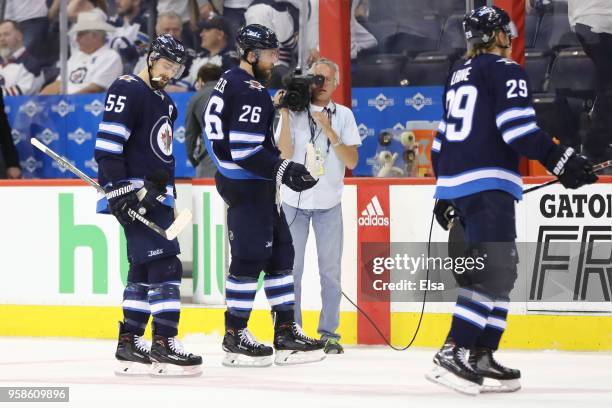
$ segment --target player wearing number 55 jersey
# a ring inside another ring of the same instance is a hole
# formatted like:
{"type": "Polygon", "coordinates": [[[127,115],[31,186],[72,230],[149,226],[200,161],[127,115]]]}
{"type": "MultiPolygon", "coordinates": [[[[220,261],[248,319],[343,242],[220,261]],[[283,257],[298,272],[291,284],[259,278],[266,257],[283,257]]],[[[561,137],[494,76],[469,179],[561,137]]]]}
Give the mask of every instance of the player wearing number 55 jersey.
{"type": "Polygon", "coordinates": [[[264,290],[274,313],[275,327],[274,344],[277,364],[290,364],[323,359],[322,344],[304,335],[294,319],[294,293],[292,272],[294,253],[290,232],[277,196],[278,184],[283,183],[293,190],[300,191],[313,187],[316,183],[303,165],[282,159],[274,143],[272,128],[274,109],[269,93],[261,82],[269,79],[274,64],[278,58],[278,41],[274,32],[261,25],[253,24],[241,28],[236,36],[241,61],[239,66],[225,72],[216,85],[203,113],[204,137],[209,154],[218,169],[215,177],[217,190],[228,205],[227,222],[232,257],[226,284],[227,310],[225,316],[226,331],[223,342],[223,348],[227,354],[223,364],[231,366],[264,366],[272,364],[273,349],[255,340],[247,328],[261,271],[265,272],[264,290]]]}
{"type": "Polygon", "coordinates": [[[454,215],[465,229],[465,239],[469,252],[465,255],[485,260],[483,266],[456,276],[460,289],[449,333],[444,345],[434,358],[434,370],[427,375],[428,379],[466,393],[475,394],[481,391],[517,391],[520,387],[520,372],[497,363],[493,357],[505,329],[511,291],[517,276],[517,257],[514,201],[522,199],[522,183],[518,168],[521,155],[539,161],[567,187],[576,188],[597,180],[588,161],[570,148],[554,144],[549,136],[538,127],[529,92],[528,79],[523,69],[510,59],[512,39],[517,35],[508,14],[500,8],[484,6],[468,13],[463,22],[469,50],[465,62],[457,65],[450,73],[445,88],[444,116],[432,146],[432,158],[437,181],[435,196],[438,200],[434,212],[443,228],[448,229],[450,218],[454,215]]]}
{"type": "Polygon", "coordinates": [[[169,95],[163,89],[171,78],[181,76],[186,56],[183,45],[168,35],[161,35],[153,41],[147,59],[147,68],[136,76],[126,75],[119,77],[110,87],[107,94],[104,115],[98,130],[95,146],[95,156],[99,169],[99,183],[105,188],[106,194],[101,196],[98,205],[98,212],[111,212],[123,226],[127,243],[127,253],[130,266],[123,298],[124,321],[119,324],[119,340],[116,353],[120,365],[116,372],[121,375],[140,374],[170,375],[196,375],[201,373],[202,358],[185,352],[176,338],[180,314],[180,297],[179,288],[182,275],[182,266],[177,256],[179,249],[178,240],[168,241],[132,218],[129,209],[135,210],[163,228],[167,228],[174,220],[174,180],[175,160],[173,156],[173,127],[177,114],[176,107],[169,95]],[[143,337],[151,313],[153,316],[153,345],[149,348],[143,337]],[[147,192],[140,202],[136,192],[144,187],[147,192]]]}

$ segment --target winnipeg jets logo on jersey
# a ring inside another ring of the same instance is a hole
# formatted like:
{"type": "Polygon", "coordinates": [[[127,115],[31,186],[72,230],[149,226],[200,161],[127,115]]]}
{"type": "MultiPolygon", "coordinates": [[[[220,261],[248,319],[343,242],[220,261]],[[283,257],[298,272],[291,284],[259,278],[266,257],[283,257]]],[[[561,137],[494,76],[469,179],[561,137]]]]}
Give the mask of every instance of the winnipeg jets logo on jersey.
{"type": "Polygon", "coordinates": [[[129,82],[138,81],[133,76],[129,75],[123,75],[118,78],[118,79],[124,81],[129,82]]]}
{"type": "Polygon", "coordinates": [[[159,118],[151,130],[150,141],[152,150],[159,159],[166,163],[171,163],[174,159],[172,155],[173,151],[173,131],[171,122],[169,117],[164,116],[159,118]]]}
{"type": "Polygon", "coordinates": [[[247,81],[243,81],[247,84],[248,84],[250,89],[254,89],[260,91],[266,88],[259,82],[254,80],[251,80],[247,81]]]}

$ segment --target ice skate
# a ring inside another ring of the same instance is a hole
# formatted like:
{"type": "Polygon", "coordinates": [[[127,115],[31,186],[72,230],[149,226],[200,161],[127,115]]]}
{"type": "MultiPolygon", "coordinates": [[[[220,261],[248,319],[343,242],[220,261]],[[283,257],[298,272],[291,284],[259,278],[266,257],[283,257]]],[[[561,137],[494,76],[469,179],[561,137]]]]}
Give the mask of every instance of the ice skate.
{"type": "Polygon", "coordinates": [[[227,353],[222,363],[226,367],[267,367],[272,365],[272,357],[273,351],[272,347],[267,346],[257,341],[246,328],[238,330],[234,330],[230,329],[226,331],[221,348],[227,353]]]}
{"type": "Polygon", "coordinates": [[[296,322],[281,324],[275,331],[274,341],[275,355],[275,364],[280,365],[287,365],[307,363],[320,361],[325,358],[324,347],[324,343],[318,340],[309,337],[304,334],[301,327],[296,322]]]}
{"type": "Polygon", "coordinates": [[[498,363],[494,358],[492,349],[481,347],[477,347],[470,351],[469,361],[471,366],[484,378],[483,384],[481,388],[481,392],[515,392],[521,388],[520,380],[521,374],[519,370],[506,367],[498,363]]]}
{"type": "Polygon", "coordinates": [[[153,376],[199,376],[202,372],[202,357],[185,352],[181,343],[176,337],[166,337],[158,335],[154,335],[150,355],[152,366],[150,373],[153,376]]]}
{"type": "Polygon", "coordinates": [[[150,346],[146,340],[142,337],[129,332],[125,328],[123,322],[119,322],[119,337],[115,356],[118,361],[117,365],[115,369],[115,374],[128,376],[137,375],[148,375],[151,365],[151,361],[149,357],[150,350],[150,346]]]}
{"type": "Polygon", "coordinates": [[[426,374],[426,378],[431,381],[450,388],[461,393],[474,396],[479,394],[483,379],[482,375],[475,371],[471,366],[468,360],[469,349],[457,346],[451,341],[447,341],[441,349],[436,354],[433,359],[434,367],[432,371],[426,374]]]}

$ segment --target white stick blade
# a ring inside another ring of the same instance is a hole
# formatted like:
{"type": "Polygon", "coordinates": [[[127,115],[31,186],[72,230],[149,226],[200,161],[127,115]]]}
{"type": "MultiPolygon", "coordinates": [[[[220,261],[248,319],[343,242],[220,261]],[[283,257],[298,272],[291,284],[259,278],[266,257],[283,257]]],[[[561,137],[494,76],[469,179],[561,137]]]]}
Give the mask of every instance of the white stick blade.
{"type": "Polygon", "coordinates": [[[192,212],[188,209],[183,209],[175,219],[171,226],[166,230],[166,236],[168,240],[172,240],[176,238],[185,227],[191,223],[192,219],[192,212]]]}
{"type": "Polygon", "coordinates": [[[44,152],[46,150],[46,146],[36,138],[32,137],[30,140],[31,144],[40,150],[44,152]]]}

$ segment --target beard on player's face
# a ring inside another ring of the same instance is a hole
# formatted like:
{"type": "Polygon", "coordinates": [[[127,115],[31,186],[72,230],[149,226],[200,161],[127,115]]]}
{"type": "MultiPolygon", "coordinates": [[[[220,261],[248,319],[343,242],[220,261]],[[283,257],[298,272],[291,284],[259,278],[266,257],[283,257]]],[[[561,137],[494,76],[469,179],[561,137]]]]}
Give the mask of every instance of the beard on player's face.
{"type": "Polygon", "coordinates": [[[269,80],[271,78],[274,65],[267,63],[263,63],[262,61],[258,61],[257,63],[253,65],[253,69],[254,77],[259,80],[264,82],[269,80]]]}

